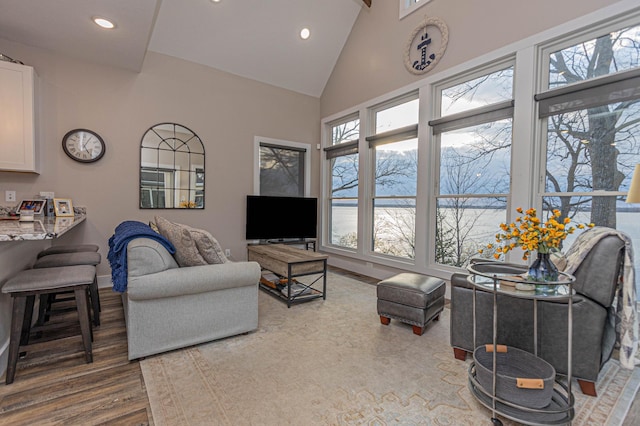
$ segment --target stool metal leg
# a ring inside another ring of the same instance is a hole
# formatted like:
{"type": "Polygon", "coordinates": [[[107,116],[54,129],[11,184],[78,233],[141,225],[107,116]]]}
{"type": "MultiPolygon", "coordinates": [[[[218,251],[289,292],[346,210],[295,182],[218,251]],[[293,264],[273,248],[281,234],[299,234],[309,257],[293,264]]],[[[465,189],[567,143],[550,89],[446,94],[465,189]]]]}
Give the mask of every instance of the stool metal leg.
{"type": "Polygon", "coordinates": [[[15,376],[19,352],[20,342],[23,329],[23,323],[25,315],[27,298],[23,296],[18,296],[13,298],[13,302],[11,328],[9,352],[8,357],[8,362],[6,374],[6,385],[13,383],[15,376]]]}
{"type": "Polygon", "coordinates": [[[77,307],[78,316],[81,330],[83,343],[85,352],[86,362],[91,363],[93,362],[91,336],[92,332],[90,323],[90,319],[88,307],[88,296],[86,287],[76,287],[74,291],[77,307]]]}

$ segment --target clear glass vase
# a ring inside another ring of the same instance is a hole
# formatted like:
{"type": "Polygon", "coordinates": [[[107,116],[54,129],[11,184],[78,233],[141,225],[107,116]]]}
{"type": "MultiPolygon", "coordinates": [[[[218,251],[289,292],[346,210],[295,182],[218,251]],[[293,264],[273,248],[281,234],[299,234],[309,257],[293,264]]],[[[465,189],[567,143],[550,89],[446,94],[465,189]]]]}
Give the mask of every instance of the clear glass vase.
{"type": "Polygon", "coordinates": [[[538,252],[536,260],[530,265],[528,272],[528,278],[529,280],[538,282],[540,284],[536,284],[536,292],[538,293],[551,294],[556,292],[557,288],[557,284],[546,284],[547,281],[558,281],[558,270],[553,262],[551,261],[549,253],[542,253],[538,252]]]}

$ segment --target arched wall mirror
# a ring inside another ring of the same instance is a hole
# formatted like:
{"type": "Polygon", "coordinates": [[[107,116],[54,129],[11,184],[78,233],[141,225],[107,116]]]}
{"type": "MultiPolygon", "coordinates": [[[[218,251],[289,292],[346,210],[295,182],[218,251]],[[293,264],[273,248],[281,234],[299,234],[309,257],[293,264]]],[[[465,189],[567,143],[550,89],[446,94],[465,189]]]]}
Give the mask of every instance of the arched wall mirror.
{"type": "Polygon", "coordinates": [[[205,153],[202,141],[195,133],[186,127],[175,123],[160,123],[147,130],[141,139],[140,188],[140,208],[151,209],[192,208],[199,209],[204,209],[205,179],[205,153]]]}

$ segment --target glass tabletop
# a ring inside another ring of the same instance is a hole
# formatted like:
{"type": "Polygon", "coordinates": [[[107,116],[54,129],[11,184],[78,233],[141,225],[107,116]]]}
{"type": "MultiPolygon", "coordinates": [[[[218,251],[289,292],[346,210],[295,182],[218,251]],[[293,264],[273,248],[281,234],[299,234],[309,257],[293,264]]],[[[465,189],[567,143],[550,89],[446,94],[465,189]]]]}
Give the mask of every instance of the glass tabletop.
{"type": "Polygon", "coordinates": [[[514,297],[530,299],[548,299],[560,300],[567,299],[576,292],[570,286],[576,280],[573,275],[559,271],[559,279],[556,281],[544,281],[544,282],[529,280],[526,272],[518,274],[516,269],[499,262],[490,262],[484,263],[480,262],[469,265],[467,268],[470,274],[468,280],[475,288],[485,291],[494,291],[514,297]]]}

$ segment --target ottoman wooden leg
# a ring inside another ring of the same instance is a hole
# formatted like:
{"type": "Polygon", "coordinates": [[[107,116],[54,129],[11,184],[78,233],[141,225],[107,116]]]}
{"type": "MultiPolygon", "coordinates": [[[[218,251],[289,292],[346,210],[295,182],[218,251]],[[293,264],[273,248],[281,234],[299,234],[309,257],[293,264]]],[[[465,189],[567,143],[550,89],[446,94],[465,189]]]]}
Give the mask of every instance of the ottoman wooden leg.
{"type": "Polygon", "coordinates": [[[413,333],[419,336],[421,336],[422,335],[424,331],[424,327],[420,327],[415,325],[412,326],[413,330],[413,333]]]}
{"type": "Polygon", "coordinates": [[[465,361],[467,356],[467,351],[457,348],[453,348],[454,352],[454,357],[459,360],[465,361]]]}
{"type": "Polygon", "coordinates": [[[385,316],[380,316],[380,320],[381,324],[386,325],[390,324],[390,318],[384,317],[385,316]]]}

